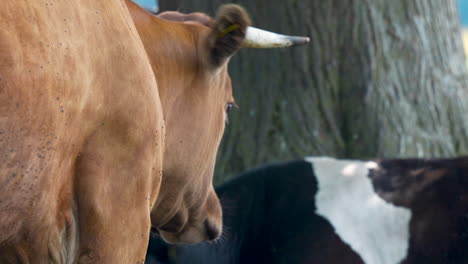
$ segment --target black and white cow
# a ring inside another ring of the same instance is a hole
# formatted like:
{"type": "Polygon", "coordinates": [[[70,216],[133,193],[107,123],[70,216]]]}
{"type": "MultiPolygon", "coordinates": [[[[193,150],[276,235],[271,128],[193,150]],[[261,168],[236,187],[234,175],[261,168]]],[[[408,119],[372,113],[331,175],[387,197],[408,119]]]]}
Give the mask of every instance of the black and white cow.
{"type": "Polygon", "coordinates": [[[191,246],[169,246],[153,237],[150,243],[147,263],[219,264],[279,263],[298,264],[320,263],[341,264],[355,263],[378,264],[414,264],[447,263],[468,264],[468,157],[452,159],[392,159],[373,161],[356,161],[327,158],[308,158],[283,164],[271,165],[251,171],[217,188],[223,206],[225,233],[219,241],[191,246]]]}

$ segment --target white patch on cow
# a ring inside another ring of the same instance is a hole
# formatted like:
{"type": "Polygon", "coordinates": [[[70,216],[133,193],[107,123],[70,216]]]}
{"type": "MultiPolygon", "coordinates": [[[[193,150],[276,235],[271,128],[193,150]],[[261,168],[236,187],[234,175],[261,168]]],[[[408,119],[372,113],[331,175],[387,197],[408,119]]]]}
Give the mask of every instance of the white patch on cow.
{"type": "Polygon", "coordinates": [[[394,264],[399,263],[406,257],[409,244],[409,224],[411,217],[411,211],[403,207],[398,207],[386,202],[375,193],[368,175],[369,169],[378,169],[378,164],[374,162],[351,161],[320,157],[309,157],[305,160],[312,163],[318,184],[318,191],[316,195],[316,213],[327,219],[333,226],[337,235],[362,257],[366,264],[394,264]]]}

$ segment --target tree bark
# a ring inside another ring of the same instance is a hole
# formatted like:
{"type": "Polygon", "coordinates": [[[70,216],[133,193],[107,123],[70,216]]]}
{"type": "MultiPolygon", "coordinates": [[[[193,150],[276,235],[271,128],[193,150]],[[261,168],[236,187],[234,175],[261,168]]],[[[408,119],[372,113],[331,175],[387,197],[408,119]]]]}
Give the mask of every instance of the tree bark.
{"type": "Polygon", "coordinates": [[[180,6],[180,1],[178,0],[160,0],[158,1],[159,7],[159,12],[170,11],[174,11],[178,10],[181,11],[183,10],[179,10],[180,6]]]}
{"type": "MultiPolygon", "coordinates": [[[[256,26],[282,33],[311,36],[311,42],[309,46],[275,50],[243,50],[231,60],[230,69],[236,100],[241,110],[232,112],[219,153],[216,175],[218,183],[226,177],[268,161],[283,160],[311,155],[326,155],[344,158],[401,157],[445,157],[468,153],[468,103],[467,72],[460,34],[459,19],[456,0],[441,1],[437,0],[353,0],[349,1],[333,0],[285,1],[259,0],[253,1],[241,0],[236,2],[247,8],[256,26]]],[[[186,11],[203,11],[213,15],[216,8],[226,1],[214,0],[180,0],[179,9],[186,11]]]]}

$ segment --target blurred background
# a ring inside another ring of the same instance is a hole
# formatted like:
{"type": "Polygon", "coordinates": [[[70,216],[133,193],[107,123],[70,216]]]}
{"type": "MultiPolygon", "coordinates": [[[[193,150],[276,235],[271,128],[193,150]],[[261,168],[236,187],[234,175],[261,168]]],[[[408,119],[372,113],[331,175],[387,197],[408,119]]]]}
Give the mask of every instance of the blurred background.
{"type": "Polygon", "coordinates": [[[465,54],[468,54],[468,0],[458,0],[459,9],[461,21],[462,29],[463,42],[464,46],[465,54]]]}
{"type": "Polygon", "coordinates": [[[148,9],[156,13],[159,9],[158,2],[160,1],[156,0],[135,0],[135,2],[139,4],[139,5],[148,9]]]}
{"type": "Polygon", "coordinates": [[[139,0],[140,4],[152,10],[178,10],[182,12],[202,11],[213,16],[220,5],[227,2],[242,4],[249,12],[255,26],[291,35],[306,35],[311,37],[311,45],[281,50],[264,50],[244,49],[232,58],[229,67],[237,103],[241,108],[232,112],[218,156],[215,181],[219,183],[234,175],[263,163],[315,155],[357,159],[380,157],[450,157],[468,153],[468,79],[464,47],[468,47],[468,18],[468,0],[396,0],[392,1],[382,0],[365,1],[319,0],[300,1],[294,0],[239,0],[233,1],[207,0],[139,0]]]}

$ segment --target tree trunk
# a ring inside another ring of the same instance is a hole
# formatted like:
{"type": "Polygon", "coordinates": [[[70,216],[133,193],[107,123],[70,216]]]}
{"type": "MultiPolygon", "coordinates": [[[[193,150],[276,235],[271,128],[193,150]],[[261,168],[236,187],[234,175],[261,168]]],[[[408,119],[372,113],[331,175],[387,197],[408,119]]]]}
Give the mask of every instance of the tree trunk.
{"type": "MultiPolygon", "coordinates": [[[[232,112],[219,155],[216,174],[218,183],[225,177],[268,161],[282,160],[310,155],[326,155],[345,158],[454,156],[468,152],[468,105],[467,72],[460,34],[459,19],[456,0],[441,1],[437,0],[355,0],[349,1],[333,0],[285,1],[258,0],[254,1],[236,0],[248,10],[256,26],[282,33],[311,36],[310,46],[275,50],[243,50],[231,60],[230,69],[236,100],[241,110],[232,112]]],[[[218,0],[180,0],[181,11],[203,11],[213,15],[216,8],[225,1],[218,0]]]]}
{"type": "Polygon", "coordinates": [[[177,10],[181,11],[183,10],[179,10],[180,5],[180,1],[178,0],[159,0],[159,12],[169,11],[173,11],[177,10]]]}

